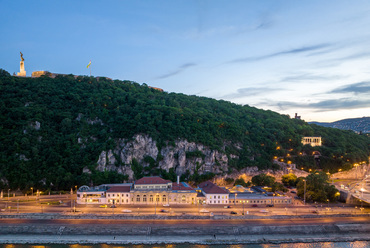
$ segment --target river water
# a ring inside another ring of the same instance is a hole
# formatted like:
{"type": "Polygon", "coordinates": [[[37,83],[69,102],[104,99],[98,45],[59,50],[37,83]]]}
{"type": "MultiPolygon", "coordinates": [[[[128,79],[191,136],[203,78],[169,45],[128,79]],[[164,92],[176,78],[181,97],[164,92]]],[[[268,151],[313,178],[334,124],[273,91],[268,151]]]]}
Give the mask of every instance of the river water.
{"type": "Polygon", "coordinates": [[[32,245],[10,244],[0,244],[0,248],[370,248],[370,241],[356,241],[354,242],[326,242],[304,243],[296,243],[274,244],[263,244],[229,245],[204,245],[182,244],[170,244],[148,245],[109,245],[105,244],[91,245],[77,245],[79,244],[69,245],[56,244],[50,245],[32,245]]]}

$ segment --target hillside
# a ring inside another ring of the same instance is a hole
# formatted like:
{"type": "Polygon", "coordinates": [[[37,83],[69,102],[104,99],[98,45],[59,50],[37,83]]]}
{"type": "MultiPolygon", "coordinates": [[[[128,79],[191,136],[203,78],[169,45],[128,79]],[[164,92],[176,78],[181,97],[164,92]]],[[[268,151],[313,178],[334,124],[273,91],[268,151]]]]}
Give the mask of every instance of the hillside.
{"type": "Polygon", "coordinates": [[[326,127],[329,127],[336,128],[344,130],[351,130],[360,133],[370,133],[370,117],[364,117],[360,118],[357,118],[345,119],[329,123],[317,122],[310,122],[310,124],[314,124],[326,127]]]}
{"type": "MultiPolygon", "coordinates": [[[[146,175],[160,175],[174,181],[176,174],[182,174],[182,180],[201,181],[216,175],[224,175],[246,167],[256,166],[262,169],[277,168],[272,162],[274,156],[278,156],[286,161],[302,152],[309,154],[318,149],[325,158],[320,166],[326,170],[336,170],[346,164],[349,168],[354,162],[367,161],[370,150],[370,138],[351,132],[311,125],[301,120],[291,119],[286,115],[208,98],[163,92],[134,82],[114,80],[103,78],[65,76],[33,78],[12,77],[6,71],[0,70],[0,181],[1,187],[6,187],[26,189],[30,187],[54,189],[69,189],[75,185],[109,183],[131,180],[146,175]],[[301,145],[301,136],[322,136],[324,146],[319,148],[301,145]]],[[[307,156],[310,161],[313,156],[307,156]]]]}

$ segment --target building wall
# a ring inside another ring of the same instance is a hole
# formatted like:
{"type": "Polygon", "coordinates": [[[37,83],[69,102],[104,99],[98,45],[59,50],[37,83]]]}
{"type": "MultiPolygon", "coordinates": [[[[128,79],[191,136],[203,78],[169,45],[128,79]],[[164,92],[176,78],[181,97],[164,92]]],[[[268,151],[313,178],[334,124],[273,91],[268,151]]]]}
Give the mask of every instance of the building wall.
{"type": "Polygon", "coordinates": [[[129,192],[107,192],[106,194],[107,204],[115,204],[119,205],[124,204],[131,204],[131,193],[129,192]]]}
{"type": "Polygon", "coordinates": [[[105,192],[103,191],[97,191],[83,192],[79,192],[78,190],[77,195],[77,204],[106,204],[107,202],[107,200],[105,196],[105,192]]]}
{"type": "Polygon", "coordinates": [[[204,194],[206,197],[206,204],[228,204],[229,202],[229,195],[227,194],[208,194],[204,193],[204,194]]]}

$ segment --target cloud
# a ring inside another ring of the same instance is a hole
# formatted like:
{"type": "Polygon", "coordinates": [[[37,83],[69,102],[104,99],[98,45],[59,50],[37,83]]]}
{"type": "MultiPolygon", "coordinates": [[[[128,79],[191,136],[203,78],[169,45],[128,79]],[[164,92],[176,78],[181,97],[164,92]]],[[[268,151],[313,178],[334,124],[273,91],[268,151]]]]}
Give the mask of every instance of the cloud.
{"type": "Polygon", "coordinates": [[[288,82],[307,81],[320,81],[320,82],[324,80],[336,80],[346,78],[349,76],[341,75],[320,75],[309,73],[299,73],[301,74],[297,74],[290,76],[285,77],[280,80],[282,82],[288,82]]]}
{"type": "Polygon", "coordinates": [[[356,99],[356,100],[348,98],[342,98],[340,99],[335,99],[325,100],[314,103],[308,103],[286,102],[273,102],[269,101],[264,103],[259,103],[269,106],[279,106],[280,110],[284,110],[293,108],[297,108],[312,109],[316,112],[322,112],[338,110],[349,109],[370,108],[370,99],[356,99]]]}
{"type": "Polygon", "coordinates": [[[274,92],[282,90],[287,90],[285,89],[274,88],[266,87],[262,88],[252,87],[247,87],[249,88],[244,88],[236,89],[238,90],[234,93],[228,94],[221,97],[219,98],[226,99],[235,99],[242,98],[248,96],[253,96],[263,94],[274,91],[274,92]]]}
{"type": "Polygon", "coordinates": [[[358,82],[360,83],[356,83],[343,86],[333,90],[330,92],[328,93],[348,93],[361,94],[365,94],[370,93],[370,82],[358,82]]]}
{"type": "Polygon", "coordinates": [[[319,45],[307,46],[303,47],[289,50],[279,52],[261,56],[249,57],[241,58],[229,61],[229,62],[226,63],[241,63],[257,61],[271,58],[280,56],[294,54],[298,54],[312,51],[316,51],[322,49],[332,46],[331,44],[317,44],[319,45]]]}
{"type": "Polygon", "coordinates": [[[162,79],[170,77],[178,74],[191,67],[196,66],[196,64],[194,63],[188,63],[181,65],[179,68],[173,71],[168,73],[155,78],[156,79],[162,79]]]}

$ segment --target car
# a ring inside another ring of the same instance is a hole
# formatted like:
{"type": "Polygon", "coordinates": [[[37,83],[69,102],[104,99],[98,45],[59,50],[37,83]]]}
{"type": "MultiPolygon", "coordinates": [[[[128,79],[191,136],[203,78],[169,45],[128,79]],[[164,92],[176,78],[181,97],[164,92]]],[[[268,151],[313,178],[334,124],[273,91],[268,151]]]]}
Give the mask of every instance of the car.
{"type": "Polygon", "coordinates": [[[203,213],[209,213],[209,211],[210,210],[202,209],[198,212],[203,213]]]}
{"type": "Polygon", "coordinates": [[[253,204],[252,207],[258,207],[258,205],[257,204],[253,204]]]}
{"type": "Polygon", "coordinates": [[[166,209],[161,209],[160,212],[167,213],[170,211],[166,209]]]}
{"type": "Polygon", "coordinates": [[[292,191],[290,192],[296,194],[296,191],[292,191]]]}
{"type": "Polygon", "coordinates": [[[270,212],[266,209],[263,209],[259,211],[262,213],[266,213],[270,212]]]}
{"type": "Polygon", "coordinates": [[[274,205],[273,204],[270,204],[266,205],[266,207],[274,207],[274,205]]]}
{"type": "Polygon", "coordinates": [[[313,210],[312,213],[314,213],[318,214],[319,213],[318,210],[313,210]]]}
{"type": "Polygon", "coordinates": [[[169,207],[171,205],[167,204],[163,204],[163,207],[169,207]]]}
{"type": "Polygon", "coordinates": [[[115,205],[111,205],[110,208],[116,208],[116,206],[115,205]]]}
{"type": "Polygon", "coordinates": [[[132,211],[133,210],[125,209],[121,211],[124,213],[131,213],[132,211]]]}
{"type": "Polygon", "coordinates": [[[231,206],[224,206],[224,208],[227,208],[225,209],[230,208],[231,208],[231,206]]]}
{"type": "Polygon", "coordinates": [[[101,208],[107,208],[107,205],[105,204],[98,206],[101,208]]]}
{"type": "Polygon", "coordinates": [[[237,215],[237,212],[233,211],[231,211],[230,214],[235,215],[237,215]]]}

